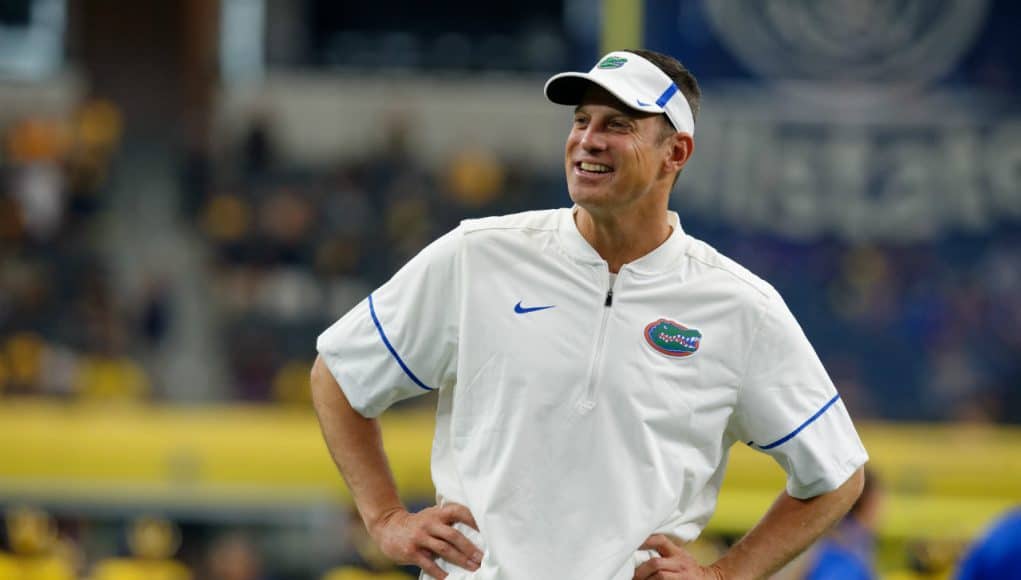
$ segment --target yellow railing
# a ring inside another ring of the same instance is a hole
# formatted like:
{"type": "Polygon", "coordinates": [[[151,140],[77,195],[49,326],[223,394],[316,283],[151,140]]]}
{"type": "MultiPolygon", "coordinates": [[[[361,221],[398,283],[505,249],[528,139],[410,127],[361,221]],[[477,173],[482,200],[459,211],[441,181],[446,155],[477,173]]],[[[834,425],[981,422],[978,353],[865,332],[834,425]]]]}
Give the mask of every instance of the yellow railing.
{"type": "MultiPolygon", "coordinates": [[[[112,405],[68,405],[0,399],[0,503],[13,501],[106,504],[210,506],[236,508],[273,506],[285,508],[349,502],[349,497],[327,454],[311,410],[253,406],[180,407],[112,405]]],[[[999,512],[1021,503],[1021,429],[972,426],[864,424],[859,427],[888,495],[881,533],[887,538],[970,539],[999,512]]],[[[783,472],[767,457],[738,444],[734,449],[718,510],[709,527],[715,531],[736,533],[747,529],[762,514],[783,485],[783,472]]],[[[426,500],[433,495],[428,467],[433,425],[430,411],[391,413],[383,419],[386,444],[400,488],[405,497],[426,500]]]]}

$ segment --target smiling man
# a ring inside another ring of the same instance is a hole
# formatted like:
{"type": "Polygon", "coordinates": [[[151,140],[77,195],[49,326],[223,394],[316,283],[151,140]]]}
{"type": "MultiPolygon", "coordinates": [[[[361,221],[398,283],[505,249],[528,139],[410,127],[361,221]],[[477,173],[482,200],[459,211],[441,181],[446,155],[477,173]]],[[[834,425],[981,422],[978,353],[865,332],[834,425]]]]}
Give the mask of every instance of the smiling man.
{"type": "Polygon", "coordinates": [[[603,57],[589,73],[563,73],[548,80],[545,93],[552,102],[576,107],[565,151],[566,185],[575,207],[466,221],[425,249],[389,280],[320,336],[312,380],[313,397],[325,439],[371,535],[390,558],[422,567],[424,577],[498,580],[757,578],[770,574],[807,547],[846,512],[860,493],[866,454],[836,390],[793,316],[773,287],[682,230],[678,215],[666,209],[672,185],[693,154],[699,90],[693,76],[675,59],[648,51],[619,51],[603,57]],[[787,485],[760,523],[717,562],[703,568],[688,555],[682,544],[697,537],[714,511],[730,447],[737,442],[772,455],[788,474],[787,485]],[[438,506],[410,514],[401,503],[382,446],[376,417],[394,402],[436,389],[440,390],[432,459],[438,506]]]}

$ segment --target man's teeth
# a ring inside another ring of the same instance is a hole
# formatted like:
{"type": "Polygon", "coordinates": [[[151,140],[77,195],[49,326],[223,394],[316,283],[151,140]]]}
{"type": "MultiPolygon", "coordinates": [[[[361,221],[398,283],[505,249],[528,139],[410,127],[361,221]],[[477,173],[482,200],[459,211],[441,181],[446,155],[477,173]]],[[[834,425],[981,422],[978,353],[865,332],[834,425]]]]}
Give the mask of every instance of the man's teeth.
{"type": "Polygon", "coordinates": [[[581,162],[580,167],[582,170],[594,172],[603,173],[610,172],[612,169],[608,166],[600,164],[595,163],[581,162]]]}

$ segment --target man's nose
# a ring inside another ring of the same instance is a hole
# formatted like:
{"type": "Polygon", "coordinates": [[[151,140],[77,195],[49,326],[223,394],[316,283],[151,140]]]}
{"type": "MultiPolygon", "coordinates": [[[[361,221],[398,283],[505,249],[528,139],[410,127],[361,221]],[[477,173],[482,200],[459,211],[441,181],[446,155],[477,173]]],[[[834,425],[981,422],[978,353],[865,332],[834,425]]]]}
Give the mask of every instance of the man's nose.
{"type": "Polygon", "coordinates": [[[604,137],[600,131],[590,125],[582,133],[580,141],[582,148],[588,151],[596,151],[605,149],[606,145],[604,137]]]}

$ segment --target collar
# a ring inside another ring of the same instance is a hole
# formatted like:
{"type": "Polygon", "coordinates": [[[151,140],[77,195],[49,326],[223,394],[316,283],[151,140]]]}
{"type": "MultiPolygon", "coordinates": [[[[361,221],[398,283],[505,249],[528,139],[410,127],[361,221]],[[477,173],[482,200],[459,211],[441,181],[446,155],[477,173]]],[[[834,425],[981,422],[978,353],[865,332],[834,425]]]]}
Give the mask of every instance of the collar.
{"type": "MultiPolygon", "coordinates": [[[[672,230],[670,236],[658,247],[641,257],[624,265],[624,269],[643,274],[659,274],[676,268],[680,257],[684,255],[688,245],[688,237],[683,230],[677,213],[669,210],[668,214],[672,230]]],[[[581,234],[576,225],[575,216],[579,206],[558,209],[558,232],[561,245],[570,256],[581,262],[594,265],[606,265],[606,262],[581,234]]]]}

